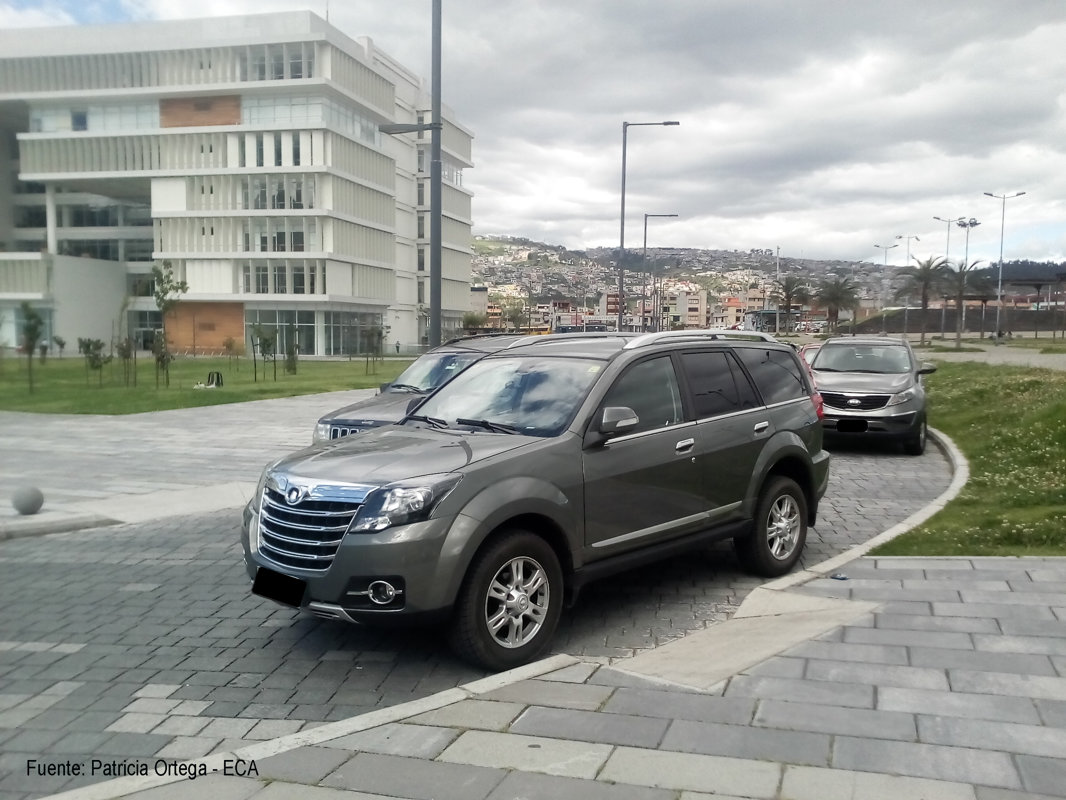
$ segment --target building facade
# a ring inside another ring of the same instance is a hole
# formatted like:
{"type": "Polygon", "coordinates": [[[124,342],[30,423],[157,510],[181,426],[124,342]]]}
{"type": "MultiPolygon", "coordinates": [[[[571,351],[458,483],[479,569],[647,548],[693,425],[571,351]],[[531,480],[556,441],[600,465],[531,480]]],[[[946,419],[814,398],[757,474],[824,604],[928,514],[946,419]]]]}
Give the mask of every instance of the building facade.
{"type": "MultiPolygon", "coordinates": [[[[152,293],[151,266],[167,262],[188,287],[166,329],[175,352],[220,352],[226,345],[249,348],[260,331],[276,332],[279,353],[297,344],[300,354],[343,355],[396,344],[410,353],[426,343],[429,324],[429,133],[385,135],[378,128],[385,123],[429,124],[431,102],[421,80],[366,39],[353,40],[309,11],[236,17],[0,32],[0,345],[17,346],[24,300],[45,317],[47,338],[124,338],[145,347],[161,324],[152,293]]],[[[442,112],[442,332],[457,331],[469,304],[471,249],[471,193],[462,186],[463,171],[471,166],[472,135],[447,108],[442,112]]]]}

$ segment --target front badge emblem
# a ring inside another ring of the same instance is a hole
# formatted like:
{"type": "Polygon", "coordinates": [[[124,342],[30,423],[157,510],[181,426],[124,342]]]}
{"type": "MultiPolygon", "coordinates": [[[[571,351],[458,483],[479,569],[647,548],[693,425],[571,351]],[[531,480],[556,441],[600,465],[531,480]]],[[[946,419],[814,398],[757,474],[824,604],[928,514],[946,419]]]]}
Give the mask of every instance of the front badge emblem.
{"type": "Polygon", "coordinates": [[[302,492],[299,487],[291,487],[286,496],[287,504],[294,505],[301,501],[302,492]]]}

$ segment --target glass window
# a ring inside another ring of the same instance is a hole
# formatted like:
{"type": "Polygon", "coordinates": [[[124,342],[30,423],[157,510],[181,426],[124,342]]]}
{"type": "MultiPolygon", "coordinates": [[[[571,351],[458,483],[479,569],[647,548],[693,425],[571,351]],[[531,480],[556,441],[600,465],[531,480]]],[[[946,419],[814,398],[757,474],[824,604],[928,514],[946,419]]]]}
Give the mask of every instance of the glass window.
{"type": "Polygon", "coordinates": [[[802,369],[791,352],[776,350],[766,350],[758,348],[738,347],[736,352],[757,386],[765,404],[782,402],[808,396],[808,391],[801,371],[802,369]]]}
{"type": "Polygon", "coordinates": [[[269,292],[268,268],[264,265],[257,265],[255,268],[255,293],[265,294],[269,292]]]}
{"type": "Polygon", "coordinates": [[[88,112],[84,110],[71,110],[71,130],[76,131],[86,131],[88,128],[88,112]]]}
{"type": "Polygon", "coordinates": [[[274,293],[287,293],[286,265],[274,265],[274,293]]]}
{"type": "Polygon", "coordinates": [[[290,233],[291,239],[291,250],[295,252],[302,252],[304,249],[304,231],[294,231],[290,233]]]}
{"type": "Polygon", "coordinates": [[[274,133],[274,166],[282,166],[282,137],[280,133],[274,133]]]}
{"type": "Polygon", "coordinates": [[[417,271],[425,271],[425,264],[426,260],[425,249],[421,247],[417,249],[417,271]]]}
{"type": "Polygon", "coordinates": [[[684,419],[678,383],[673,364],[669,356],[659,356],[632,366],[618,379],[608,392],[602,404],[603,408],[613,406],[631,408],[637,415],[639,422],[632,432],[645,431],[678,424],[684,419]]]}
{"type": "Polygon", "coordinates": [[[292,267],[292,278],[293,294],[305,294],[305,269],[303,265],[296,265],[292,267]]]}
{"type": "Polygon", "coordinates": [[[300,143],[300,133],[297,131],[292,134],[292,162],[294,166],[298,166],[301,164],[300,143]]]}
{"type": "Polygon", "coordinates": [[[734,360],[726,352],[701,352],[697,353],[684,353],[681,357],[695,404],[695,416],[700,419],[757,407],[758,402],[748,380],[734,360]]]}

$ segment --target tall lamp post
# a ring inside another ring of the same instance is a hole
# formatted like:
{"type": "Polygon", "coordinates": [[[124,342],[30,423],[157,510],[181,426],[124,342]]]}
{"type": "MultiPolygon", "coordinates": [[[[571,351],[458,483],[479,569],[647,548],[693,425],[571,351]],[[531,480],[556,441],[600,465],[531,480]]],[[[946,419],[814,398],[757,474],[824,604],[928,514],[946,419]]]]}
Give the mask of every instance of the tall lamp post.
{"type": "MultiPolygon", "coordinates": [[[[679,216],[677,213],[667,214],[654,214],[644,213],[643,238],[642,267],[645,278],[641,301],[641,326],[642,332],[646,330],[645,317],[645,299],[647,287],[647,277],[648,273],[646,260],[647,256],[647,240],[648,218],[675,218],[679,216]]],[[[654,292],[654,281],[653,283],[653,294],[654,292]]]]}
{"type": "Polygon", "coordinates": [[[963,296],[961,299],[961,307],[958,311],[957,329],[960,336],[962,331],[965,327],[965,311],[966,313],[965,295],[967,275],[969,269],[968,254],[968,245],[970,230],[982,223],[971,217],[967,220],[961,219],[956,222],[958,226],[964,228],[966,232],[964,252],[964,258],[960,271],[959,278],[960,284],[959,288],[960,292],[963,296]]]}
{"type": "Polygon", "coordinates": [[[431,114],[432,122],[423,124],[379,124],[379,131],[388,134],[410,133],[429,130],[431,134],[430,175],[430,289],[429,344],[431,348],[441,345],[442,299],[442,134],[441,67],[441,40],[442,0],[432,0],[432,39],[431,50],[432,70],[431,93],[431,114]]]}
{"type": "Polygon", "coordinates": [[[887,263],[887,258],[889,250],[899,246],[898,243],[889,245],[875,244],[874,246],[883,250],[884,254],[884,263],[882,283],[881,313],[882,321],[882,333],[887,333],[887,317],[885,309],[888,282],[887,263]]]}
{"type": "Polygon", "coordinates": [[[620,229],[620,242],[618,258],[618,314],[617,331],[622,332],[624,313],[624,264],[625,242],[625,209],[627,132],[629,126],[680,126],[680,121],[641,122],[635,123],[623,121],[622,126],[621,198],[620,229]]]}
{"type": "Polygon", "coordinates": [[[948,219],[935,216],[932,219],[946,223],[947,231],[945,254],[945,261],[950,261],[950,235],[952,226],[966,219],[963,217],[948,219]]]}
{"type": "Polygon", "coordinates": [[[998,271],[997,303],[996,324],[996,341],[999,342],[998,335],[1001,328],[1000,317],[1003,300],[1002,288],[1003,280],[1003,252],[1005,221],[1005,208],[1006,200],[1025,195],[1026,191],[1022,191],[1009,195],[999,195],[989,192],[984,192],[985,196],[1001,199],[1002,203],[1001,208],[1001,238],[998,271]]]}

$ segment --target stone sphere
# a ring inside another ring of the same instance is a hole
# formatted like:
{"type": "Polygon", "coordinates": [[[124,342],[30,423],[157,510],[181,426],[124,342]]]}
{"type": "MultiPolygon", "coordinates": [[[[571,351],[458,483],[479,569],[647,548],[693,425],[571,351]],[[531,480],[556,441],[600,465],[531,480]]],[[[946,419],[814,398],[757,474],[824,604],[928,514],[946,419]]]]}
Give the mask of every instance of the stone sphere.
{"type": "Polygon", "coordinates": [[[32,515],[37,513],[42,507],[44,500],[43,494],[38,488],[34,487],[23,486],[15,489],[12,498],[12,503],[16,511],[21,515],[32,515]]]}

